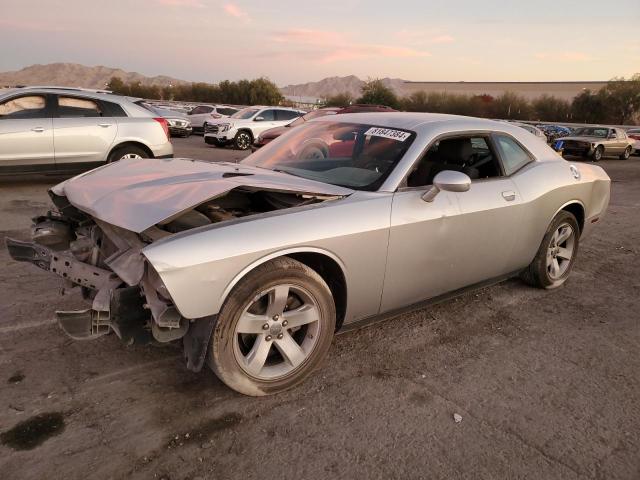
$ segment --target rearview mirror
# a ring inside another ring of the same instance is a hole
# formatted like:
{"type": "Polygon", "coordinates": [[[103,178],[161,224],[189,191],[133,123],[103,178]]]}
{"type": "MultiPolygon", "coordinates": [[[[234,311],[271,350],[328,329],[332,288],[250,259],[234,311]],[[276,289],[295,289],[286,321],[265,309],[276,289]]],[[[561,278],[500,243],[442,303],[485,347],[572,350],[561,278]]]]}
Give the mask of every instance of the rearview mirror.
{"type": "Polygon", "coordinates": [[[261,121],[264,121],[264,117],[260,116],[257,117],[253,120],[257,122],[261,121]]]}
{"type": "Polygon", "coordinates": [[[430,189],[425,192],[422,196],[422,199],[426,202],[432,202],[436,196],[440,191],[462,192],[469,191],[471,184],[471,180],[469,176],[461,172],[449,170],[439,172],[434,178],[433,183],[430,189]]]}

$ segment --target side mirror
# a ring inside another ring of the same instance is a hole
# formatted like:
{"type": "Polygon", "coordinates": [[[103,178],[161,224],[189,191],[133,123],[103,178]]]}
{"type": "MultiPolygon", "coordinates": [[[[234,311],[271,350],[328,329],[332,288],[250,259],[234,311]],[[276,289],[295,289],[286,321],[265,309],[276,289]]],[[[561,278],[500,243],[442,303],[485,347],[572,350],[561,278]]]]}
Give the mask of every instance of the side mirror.
{"type": "Polygon", "coordinates": [[[253,120],[257,122],[264,121],[264,117],[260,116],[257,117],[253,120]]]}
{"type": "Polygon", "coordinates": [[[422,196],[422,199],[426,202],[432,202],[436,196],[440,191],[461,192],[469,191],[471,184],[471,180],[469,176],[461,172],[449,170],[446,170],[439,173],[434,177],[433,184],[422,196]]]}

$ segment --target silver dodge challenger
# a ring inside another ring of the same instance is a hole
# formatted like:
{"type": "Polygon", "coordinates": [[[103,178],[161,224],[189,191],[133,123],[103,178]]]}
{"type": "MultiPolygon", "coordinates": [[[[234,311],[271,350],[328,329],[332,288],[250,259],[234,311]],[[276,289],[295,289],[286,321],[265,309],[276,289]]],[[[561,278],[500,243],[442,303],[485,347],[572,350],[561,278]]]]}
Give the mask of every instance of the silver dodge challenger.
{"type": "Polygon", "coordinates": [[[187,368],[198,372],[205,363],[231,388],[252,396],[280,392],[302,382],[325,358],[335,333],[450,297],[457,293],[518,275],[531,286],[550,289],[563,285],[572,270],[580,242],[604,216],[610,197],[610,179],[598,165],[571,164],[526,131],[509,123],[446,115],[402,113],[363,113],[321,117],[289,132],[239,163],[211,163],[188,159],[128,159],[109,164],[63,182],[49,190],[55,209],[33,220],[32,241],[6,240],[11,256],[61,276],[91,304],[85,311],[57,311],[58,324],[73,339],[94,339],[112,331],[127,344],[182,342],[187,368]]]}

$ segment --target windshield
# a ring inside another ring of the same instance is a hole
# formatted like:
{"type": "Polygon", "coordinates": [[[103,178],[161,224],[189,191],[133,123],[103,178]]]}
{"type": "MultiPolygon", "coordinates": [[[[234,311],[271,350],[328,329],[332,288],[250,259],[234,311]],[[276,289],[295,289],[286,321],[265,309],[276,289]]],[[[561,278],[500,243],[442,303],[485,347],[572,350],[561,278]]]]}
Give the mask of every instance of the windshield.
{"type": "Polygon", "coordinates": [[[254,108],[245,108],[233,114],[230,118],[237,119],[248,119],[254,116],[259,110],[254,108]]]}
{"type": "Polygon", "coordinates": [[[360,190],[377,190],[384,180],[388,176],[414,140],[415,133],[404,130],[363,124],[317,121],[307,123],[280,137],[243,160],[243,164],[274,170],[313,180],[360,190]]]}
{"type": "Polygon", "coordinates": [[[574,135],[579,136],[588,136],[606,138],[608,135],[609,128],[584,127],[583,128],[579,128],[575,130],[574,135]]]}
{"type": "Polygon", "coordinates": [[[307,121],[312,119],[317,118],[328,115],[336,114],[335,110],[315,110],[304,115],[298,118],[288,125],[288,127],[295,127],[301,125],[307,121]]]}

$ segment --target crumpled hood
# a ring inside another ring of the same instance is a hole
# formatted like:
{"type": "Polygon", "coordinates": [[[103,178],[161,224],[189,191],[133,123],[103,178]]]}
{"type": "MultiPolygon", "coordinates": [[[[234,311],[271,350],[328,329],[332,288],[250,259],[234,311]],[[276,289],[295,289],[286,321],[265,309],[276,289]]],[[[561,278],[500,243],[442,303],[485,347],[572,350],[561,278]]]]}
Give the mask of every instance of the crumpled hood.
{"type": "Polygon", "coordinates": [[[212,199],[223,195],[234,188],[243,187],[251,189],[329,196],[345,196],[351,194],[353,190],[256,167],[230,163],[215,163],[186,159],[125,159],[96,169],[70,179],[51,188],[56,195],[64,195],[72,205],[98,219],[116,226],[138,233],[154,225],[212,199]]]}

